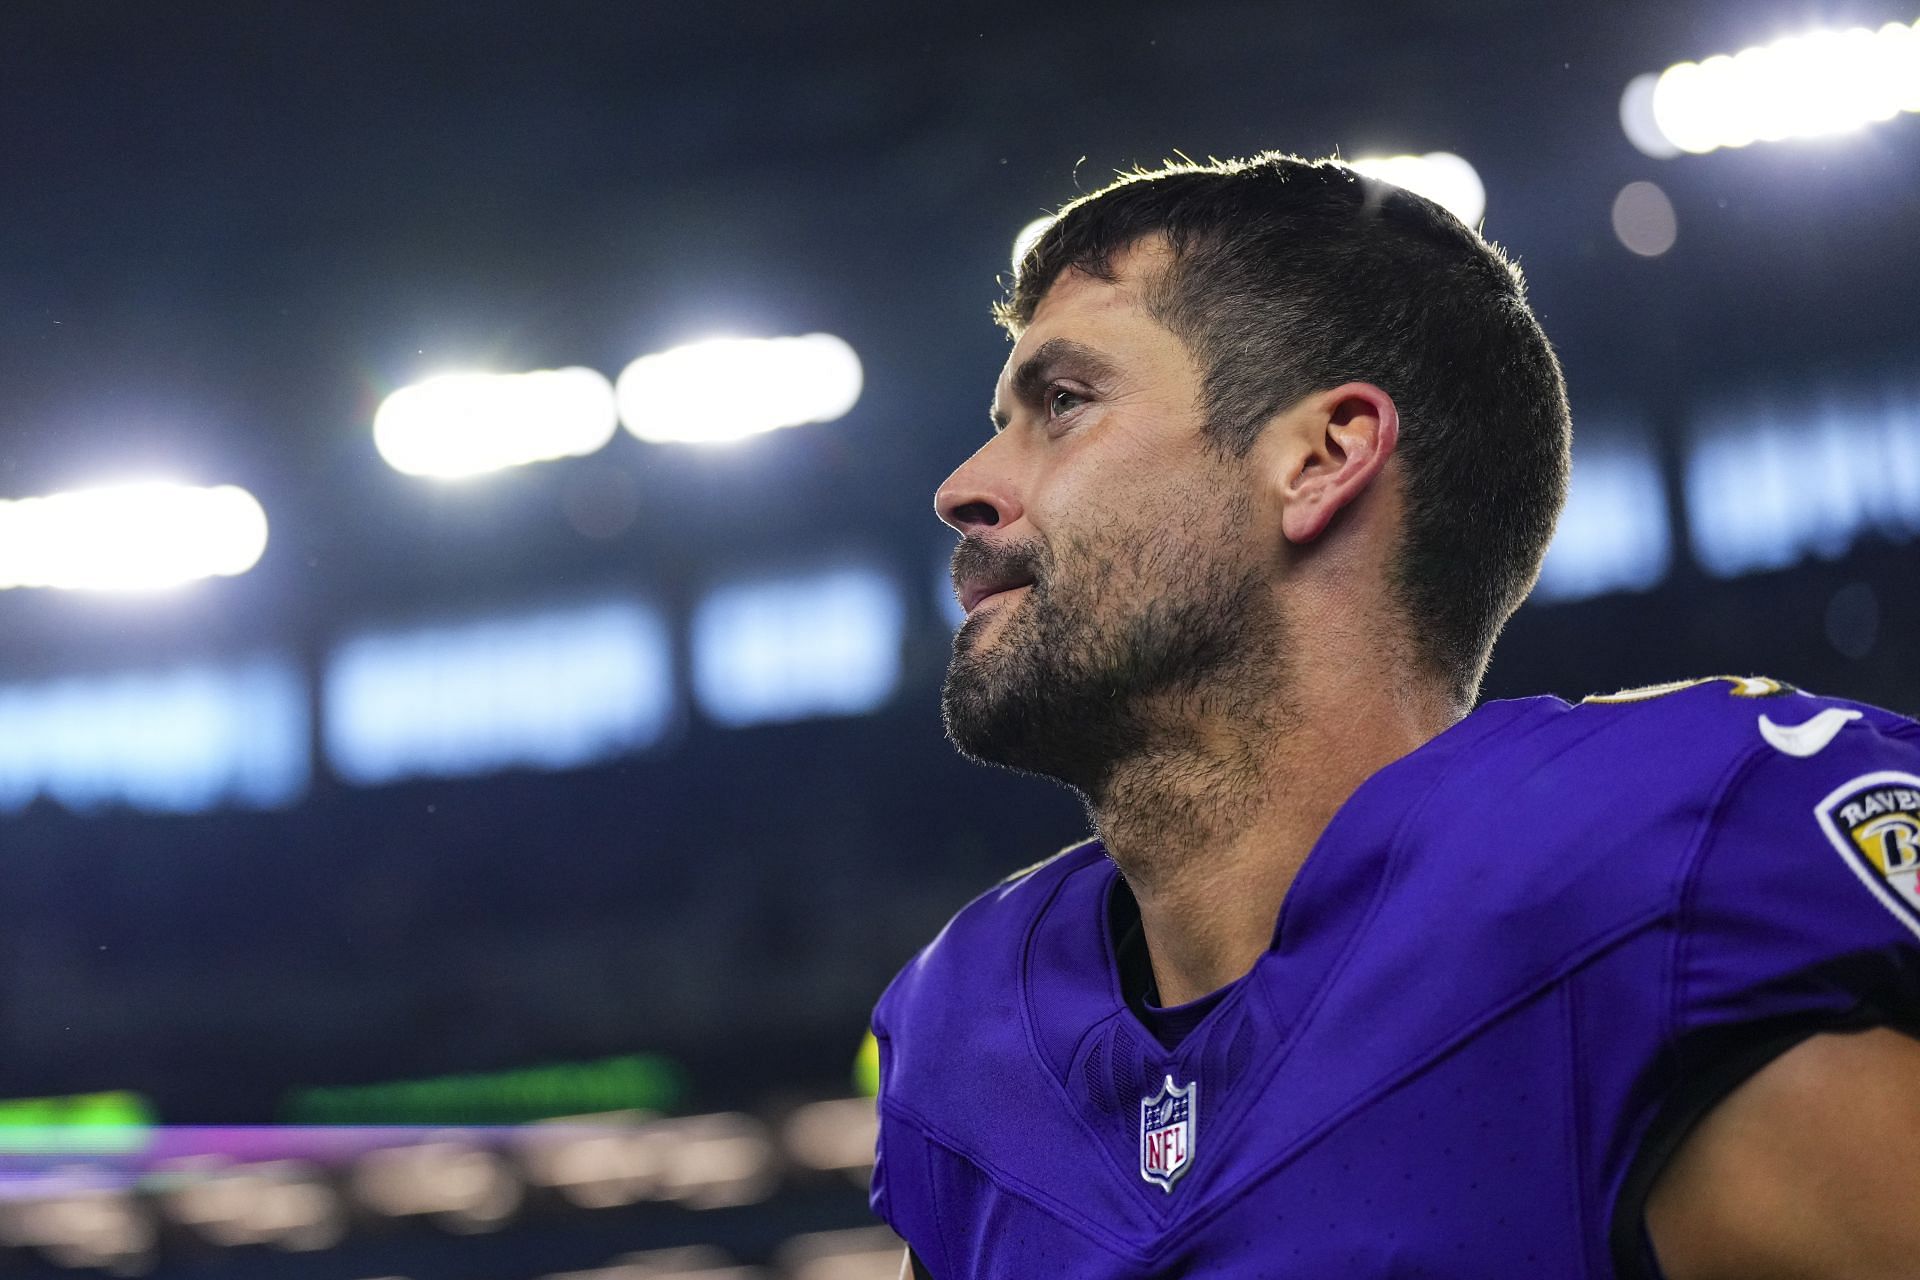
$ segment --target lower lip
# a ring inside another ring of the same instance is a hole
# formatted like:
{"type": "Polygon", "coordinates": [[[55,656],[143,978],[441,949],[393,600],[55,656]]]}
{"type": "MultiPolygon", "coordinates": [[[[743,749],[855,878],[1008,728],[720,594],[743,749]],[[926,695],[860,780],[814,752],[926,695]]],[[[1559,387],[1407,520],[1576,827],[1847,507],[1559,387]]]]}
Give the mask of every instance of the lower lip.
{"type": "Polygon", "coordinates": [[[968,613],[968,617],[976,616],[992,602],[1002,599],[1026,588],[1032,584],[1020,584],[1022,585],[995,592],[979,600],[968,613]]]}

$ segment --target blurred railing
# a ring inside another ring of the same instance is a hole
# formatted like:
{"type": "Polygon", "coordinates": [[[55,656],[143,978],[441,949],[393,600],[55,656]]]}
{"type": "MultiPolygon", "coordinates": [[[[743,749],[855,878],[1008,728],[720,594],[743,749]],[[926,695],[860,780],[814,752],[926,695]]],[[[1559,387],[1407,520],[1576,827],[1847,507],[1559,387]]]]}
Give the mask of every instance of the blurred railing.
{"type": "Polygon", "coordinates": [[[727,1225],[699,1245],[616,1251],[603,1265],[514,1272],[530,1280],[895,1280],[901,1244],[884,1226],[842,1226],[860,1200],[873,1158],[876,1121],[871,1098],[838,1098],[806,1103],[769,1117],[730,1112],[674,1117],[625,1112],[516,1126],[458,1128],[321,1126],[223,1128],[161,1127],[111,1153],[91,1134],[68,1150],[0,1159],[0,1260],[132,1276],[188,1274],[211,1253],[247,1247],[258,1255],[249,1275],[281,1275],[272,1259],[342,1249],[393,1235],[397,1223],[425,1229],[410,1246],[431,1256],[436,1238],[451,1250],[459,1240],[536,1224],[550,1236],[602,1221],[608,1211],[655,1206],[634,1234],[699,1239],[704,1214],[732,1209],[727,1225]],[[745,1249],[728,1249],[728,1240],[749,1240],[745,1249]]]}

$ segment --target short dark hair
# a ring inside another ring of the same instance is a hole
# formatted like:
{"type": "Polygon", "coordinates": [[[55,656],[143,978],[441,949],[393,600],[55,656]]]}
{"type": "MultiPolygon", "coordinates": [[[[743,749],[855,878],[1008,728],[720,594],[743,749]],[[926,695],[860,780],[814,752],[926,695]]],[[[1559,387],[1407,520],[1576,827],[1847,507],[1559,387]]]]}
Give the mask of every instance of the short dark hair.
{"type": "Polygon", "coordinates": [[[1307,394],[1352,380],[1372,382],[1394,398],[1402,423],[1398,452],[1407,509],[1387,581],[1405,612],[1417,654],[1463,706],[1473,702],[1495,639],[1534,582],[1566,494],[1571,422],[1560,365],[1529,306],[1518,266],[1440,205],[1339,163],[1270,153],[1244,160],[1177,164],[1130,174],[1065,206],[1026,254],[994,316],[1015,337],[1028,325],[1047,290],[1068,269],[1112,281],[1116,255],[1147,236],[1164,236],[1172,261],[1146,288],[1146,307],[1200,360],[1207,436],[1219,449],[1243,457],[1269,419],[1307,394]]]}

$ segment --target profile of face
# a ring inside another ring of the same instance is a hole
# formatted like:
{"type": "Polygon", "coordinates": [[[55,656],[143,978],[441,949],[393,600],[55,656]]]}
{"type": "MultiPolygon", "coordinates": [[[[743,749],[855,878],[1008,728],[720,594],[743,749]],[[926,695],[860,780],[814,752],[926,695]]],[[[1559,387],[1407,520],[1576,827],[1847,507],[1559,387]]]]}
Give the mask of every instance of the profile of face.
{"type": "Polygon", "coordinates": [[[1282,622],[1270,588],[1279,539],[1256,499],[1248,462],[1221,455],[1202,434],[1200,369],[1183,343],[1151,316],[1139,300],[1142,279],[1159,266],[1149,245],[1121,257],[1112,283],[1069,270],[1051,287],[1016,344],[995,389],[995,435],[945,481],[935,499],[940,517],[963,536],[953,556],[953,578],[968,616],[956,635],[942,700],[948,736],[972,759],[1056,778],[1096,801],[1116,766],[1238,708],[1256,705],[1282,675],[1282,622]]]}

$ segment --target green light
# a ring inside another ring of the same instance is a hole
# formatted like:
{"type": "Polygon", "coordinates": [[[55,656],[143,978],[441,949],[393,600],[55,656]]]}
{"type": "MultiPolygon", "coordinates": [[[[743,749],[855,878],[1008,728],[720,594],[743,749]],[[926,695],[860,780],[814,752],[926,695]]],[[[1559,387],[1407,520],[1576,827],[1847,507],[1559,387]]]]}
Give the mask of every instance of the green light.
{"type": "Polygon", "coordinates": [[[627,1110],[672,1111],[685,1094],[684,1075],[676,1063],[658,1055],[638,1054],[585,1063],[552,1065],[493,1073],[477,1073],[370,1085],[311,1088],[291,1092],[280,1109],[286,1122],[309,1124],[512,1124],[551,1118],[627,1110]]]}
{"type": "Polygon", "coordinates": [[[854,1063],[853,1077],[856,1090],[865,1096],[876,1097],[880,1087],[880,1057],[877,1039],[870,1030],[864,1036],[854,1063]]]}
{"type": "Polygon", "coordinates": [[[142,1151],[151,1143],[153,1116],[149,1102],[139,1094],[121,1091],[90,1094],[0,1101],[0,1154],[119,1154],[142,1151]]]}

